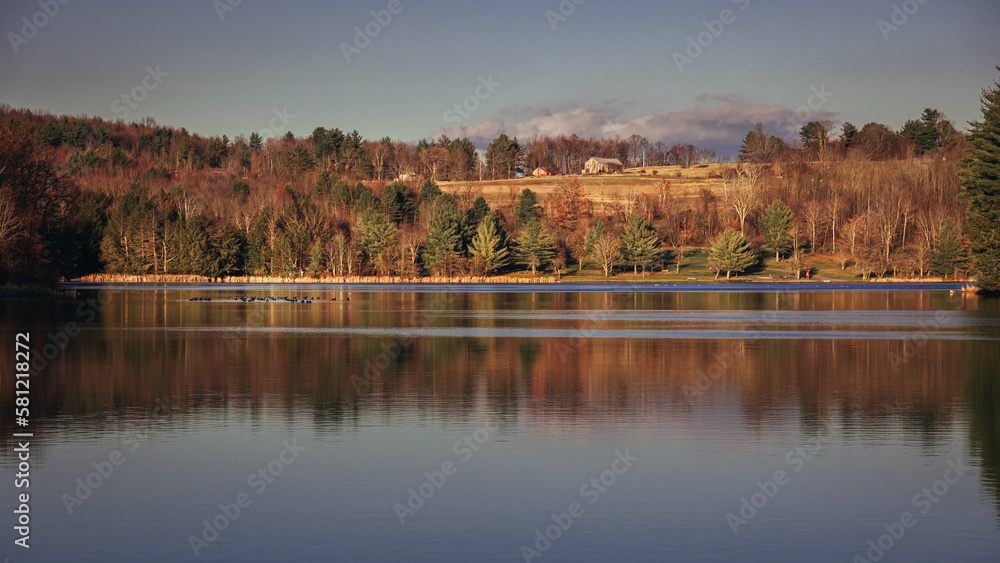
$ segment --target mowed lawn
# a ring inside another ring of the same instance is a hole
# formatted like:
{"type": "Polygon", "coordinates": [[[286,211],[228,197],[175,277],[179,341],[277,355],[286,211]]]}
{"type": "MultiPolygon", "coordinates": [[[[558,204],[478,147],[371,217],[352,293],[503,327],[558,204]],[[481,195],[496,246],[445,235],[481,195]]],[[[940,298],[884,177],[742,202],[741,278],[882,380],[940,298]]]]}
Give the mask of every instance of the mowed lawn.
{"type": "MultiPolygon", "coordinates": [[[[577,261],[560,270],[560,280],[567,283],[589,283],[605,281],[663,283],[701,283],[715,281],[716,272],[708,267],[709,248],[685,248],[678,273],[675,250],[668,249],[664,266],[656,265],[652,272],[635,274],[632,267],[618,266],[615,274],[606,279],[604,273],[597,264],[585,260],[582,271],[577,261]]],[[[738,276],[734,274],[731,281],[795,281],[795,275],[787,261],[776,262],[773,255],[763,250],[759,264],[738,276]]],[[[842,270],[840,262],[834,257],[826,254],[805,255],[805,266],[809,269],[811,281],[860,281],[861,277],[850,269],[842,270]]],[[[521,278],[531,278],[530,273],[522,271],[508,275],[521,278]]],[[[544,273],[540,271],[537,276],[554,276],[553,270],[547,269],[544,273]]],[[[726,281],[724,271],[718,281],[726,281]]],[[[800,281],[807,281],[804,270],[800,281]]]]}

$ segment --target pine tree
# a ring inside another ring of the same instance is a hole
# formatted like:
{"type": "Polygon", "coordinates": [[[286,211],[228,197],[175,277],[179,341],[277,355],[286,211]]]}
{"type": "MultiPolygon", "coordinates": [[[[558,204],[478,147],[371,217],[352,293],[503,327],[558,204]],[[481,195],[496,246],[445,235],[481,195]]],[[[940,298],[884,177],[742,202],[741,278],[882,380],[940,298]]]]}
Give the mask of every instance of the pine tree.
{"type": "Polygon", "coordinates": [[[604,222],[598,222],[585,232],[583,248],[586,255],[592,258],[596,259],[595,252],[595,246],[597,243],[605,233],[604,222]]]}
{"type": "Polygon", "coordinates": [[[186,220],[180,218],[176,218],[164,224],[164,244],[170,254],[161,258],[165,260],[170,260],[170,273],[204,275],[209,274],[210,259],[208,255],[209,243],[208,236],[201,224],[193,218],[186,220]]]}
{"type": "Polygon", "coordinates": [[[425,263],[433,269],[444,270],[445,274],[449,273],[451,265],[459,256],[462,249],[461,228],[464,217],[453,196],[446,194],[437,197],[434,202],[434,209],[428,226],[427,245],[425,256],[425,263]]]}
{"type": "Polygon", "coordinates": [[[773,162],[785,151],[786,145],[778,136],[765,134],[762,123],[757,123],[753,129],[747,133],[739,150],[739,161],[751,164],[761,164],[773,162]]]}
{"type": "Polygon", "coordinates": [[[516,255],[519,261],[529,267],[534,275],[538,268],[546,266],[554,254],[554,247],[549,236],[538,221],[532,221],[524,226],[521,235],[516,242],[516,255]]]}
{"type": "Polygon", "coordinates": [[[958,225],[950,218],[946,218],[934,239],[932,249],[931,270],[935,275],[957,277],[957,273],[967,265],[967,252],[958,225]]]}
{"type": "Polygon", "coordinates": [[[439,186],[433,180],[426,180],[422,185],[419,194],[419,198],[421,205],[431,203],[439,196],[443,194],[439,186]]]}
{"type": "Polygon", "coordinates": [[[413,193],[404,183],[398,181],[390,184],[382,191],[381,199],[385,213],[396,225],[406,222],[412,222],[415,208],[413,193]]]}
{"type": "Polygon", "coordinates": [[[727,273],[727,280],[733,272],[740,273],[757,263],[758,258],[743,235],[733,228],[727,228],[715,241],[710,252],[709,259],[710,266],[719,273],[724,269],[727,273]]]}
{"type": "Polygon", "coordinates": [[[325,254],[323,244],[317,239],[310,248],[309,263],[309,272],[315,277],[321,276],[324,270],[324,262],[325,254]]]}
{"type": "Polygon", "coordinates": [[[634,273],[638,274],[641,267],[644,273],[661,253],[661,247],[658,235],[649,220],[640,215],[633,215],[626,227],[621,240],[621,254],[625,263],[634,267],[634,273]]]}
{"type": "Polygon", "coordinates": [[[538,202],[537,196],[532,190],[525,188],[520,195],[515,206],[514,215],[521,224],[527,224],[533,221],[539,220],[542,216],[542,209],[538,202]]]}
{"type": "Polygon", "coordinates": [[[856,126],[849,122],[845,122],[842,127],[841,141],[842,141],[844,148],[850,148],[853,144],[856,134],[857,136],[858,130],[856,126]]]}
{"type": "Polygon", "coordinates": [[[970,123],[971,128],[969,157],[961,162],[962,172],[963,199],[968,203],[965,232],[970,242],[973,272],[980,286],[989,291],[1000,291],[1000,80],[989,90],[984,90],[981,99],[983,120],[970,123]]]}
{"type": "Polygon", "coordinates": [[[360,236],[358,245],[360,250],[367,255],[370,263],[374,266],[378,258],[391,244],[393,235],[397,232],[396,224],[391,221],[385,214],[370,206],[363,213],[357,224],[357,229],[360,236]]]}
{"type": "Polygon", "coordinates": [[[263,146],[263,140],[262,136],[255,132],[250,135],[249,140],[249,147],[253,153],[259,153],[263,146]]]}
{"type": "Polygon", "coordinates": [[[463,245],[467,248],[471,246],[472,239],[476,236],[481,222],[490,212],[490,208],[484,197],[478,196],[466,213],[463,222],[462,231],[463,245]]]}
{"type": "Polygon", "coordinates": [[[268,275],[272,272],[270,266],[272,261],[273,249],[271,243],[269,226],[271,222],[272,212],[266,208],[255,224],[253,229],[247,237],[246,271],[247,275],[268,275]]]}
{"type": "Polygon", "coordinates": [[[240,234],[226,227],[222,227],[215,230],[210,238],[211,248],[206,267],[206,273],[213,278],[220,278],[237,274],[243,262],[244,251],[244,242],[240,234]]]}
{"type": "MultiPolygon", "coordinates": [[[[152,250],[158,235],[159,228],[152,202],[142,194],[128,193],[119,199],[107,222],[101,244],[102,259],[111,273],[137,274],[156,273],[152,250]]],[[[200,261],[201,256],[197,254],[196,259],[187,263],[192,267],[200,261]]]]}
{"type": "Polygon", "coordinates": [[[506,240],[506,233],[502,233],[498,230],[495,213],[491,212],[480,222],[476,234],[471,241],[470,252],[486,273],[490,273],[503,267],[509,263],[510,253],[506,240]]]}
{"type": "Polygon", "coordinates": [[[776,260],[780,262],[782,254],[786,254],[792,250],[792,240],[789,230],[791,228],[794,215],[791,209],[780,200],[775,200],[764,212],[759,221],[759,226],[765,240],[765,244],[775,252],[776,260]]]}

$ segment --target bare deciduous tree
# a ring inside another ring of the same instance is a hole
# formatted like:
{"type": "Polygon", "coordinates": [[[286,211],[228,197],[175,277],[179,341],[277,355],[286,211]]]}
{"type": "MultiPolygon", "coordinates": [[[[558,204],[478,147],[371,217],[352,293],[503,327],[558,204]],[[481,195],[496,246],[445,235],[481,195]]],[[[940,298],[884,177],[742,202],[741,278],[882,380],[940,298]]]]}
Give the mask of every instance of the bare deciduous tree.
{"type": "Polygon", "coordinates": [[[594,246],[593,256],[605,273],[605,277],[608,277],[615,266],[621,260],[620,241],[617,237],[609,233],[604,233],[597,241],[594,246]]]}
{"type": "Polygon", "coordinates": [[[815,253],[817,246],[817,238],[823,219],[823,207],[817,202],[811,199],[806,205],[803,214],[803,218],[809,230],[810,242],[810,253],[815,253]]]}

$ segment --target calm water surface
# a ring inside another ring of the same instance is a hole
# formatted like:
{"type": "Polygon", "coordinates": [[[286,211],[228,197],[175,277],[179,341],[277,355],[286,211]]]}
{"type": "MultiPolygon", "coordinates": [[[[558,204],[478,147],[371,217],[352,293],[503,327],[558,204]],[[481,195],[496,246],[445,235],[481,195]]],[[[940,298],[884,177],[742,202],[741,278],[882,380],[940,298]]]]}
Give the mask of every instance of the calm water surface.
{"type": "Polygon", "coordinates": [[[547,292],[537,288],[397,288],[290,286],[123,288],[73,286],[57,299],[0,298],[2,382],[3,549],[10,561],[819,561],[997,561],[1000,553],[1000,312],[997,301],[916,288],[787,292],[782,287],[657,289],[641,292],[603,286],[547,292]],[[31,378],[31,550],[14,547],[14,421],[13,344],[15,332],[30,332],[40,370],[31,378]],[[48,333],[65,348],[43,363],[48,333]],[[79,336],[61,338],[69,322],[79,323],[79,336]],[[312,304],[274,299],[306,296],[312,304]]]}

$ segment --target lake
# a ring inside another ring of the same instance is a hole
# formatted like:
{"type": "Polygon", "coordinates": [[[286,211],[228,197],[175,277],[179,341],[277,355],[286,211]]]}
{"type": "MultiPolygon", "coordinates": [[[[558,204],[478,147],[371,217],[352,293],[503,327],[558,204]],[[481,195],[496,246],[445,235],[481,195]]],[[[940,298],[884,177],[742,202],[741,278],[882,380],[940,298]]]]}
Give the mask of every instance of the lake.
{"type": "Polygon", "coordinates": [[[954,286],[732,286],[249,286],[123,287],[66,285],[57,298],[0,298],[5,340],[2,361],[4,555],[18,561],[552,561],[997,561],[1000,545],[1000,302],[950,291],[954,286]],[[30,422],[19,428],[13,414],[16,333],[30,333],[34,370],[30,378],[30,422]],[[19,492],[30,492],[30,551],[14,545],[19,492]],[[14,486],[21,432],[30,432],[30,488],[14,486]]]}

